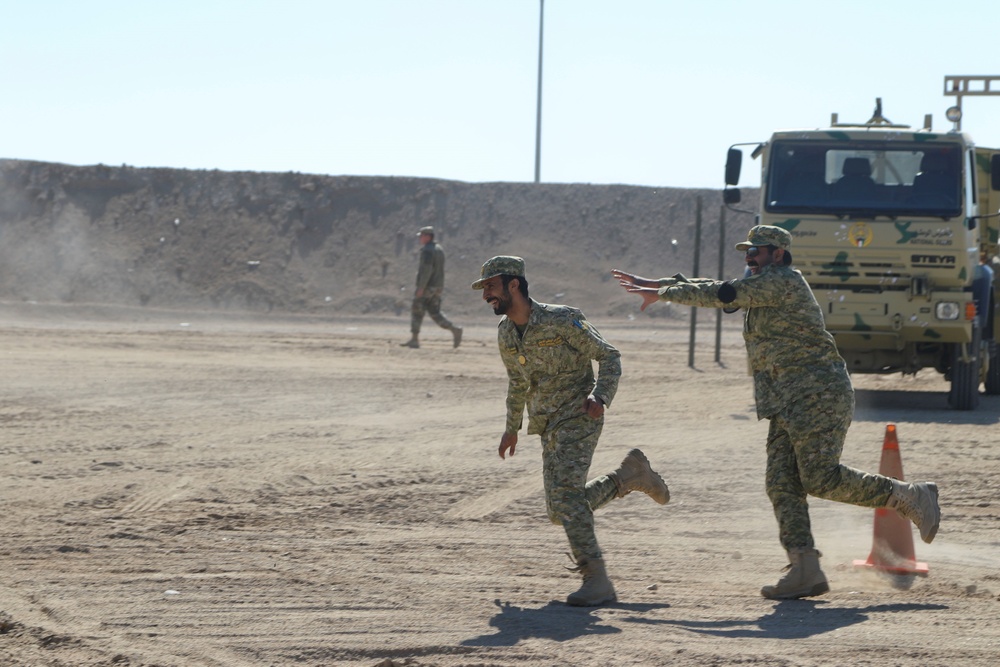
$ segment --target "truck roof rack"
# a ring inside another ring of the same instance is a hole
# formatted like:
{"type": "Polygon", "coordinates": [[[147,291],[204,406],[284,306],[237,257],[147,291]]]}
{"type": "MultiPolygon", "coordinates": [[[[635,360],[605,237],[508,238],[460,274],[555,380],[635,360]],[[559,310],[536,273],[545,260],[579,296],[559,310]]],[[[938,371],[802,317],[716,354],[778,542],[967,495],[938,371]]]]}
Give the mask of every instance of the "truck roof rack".
{"type": "MultiPolygon", "coordinates": [[[[910,129],[911,126],[903,124],[895,124],[883,116],[882,111],[882,98],[876,98],[876,106],[872,116],[869,120],[864,123],[840,123],[839,118],[837,113],[831,114],[831,127],[852,128],[869,128],[873,127],[905,129],[910,129]]],[[[930,130],[930,115],[926,115],[923,129],[930,130]]]]}

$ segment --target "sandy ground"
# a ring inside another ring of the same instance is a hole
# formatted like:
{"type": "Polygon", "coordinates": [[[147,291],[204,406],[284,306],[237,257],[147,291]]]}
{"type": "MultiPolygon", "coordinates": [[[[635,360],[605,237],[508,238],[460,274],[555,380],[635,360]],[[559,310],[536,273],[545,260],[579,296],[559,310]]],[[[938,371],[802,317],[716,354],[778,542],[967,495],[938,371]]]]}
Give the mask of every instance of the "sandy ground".
{"type": "Polygon", "coordinates": [[[503,424],[505,378],[495,347],[495,319],[487,313],[467,327],[466,343],[454,351],[446,333],[429,327],[421,350],[405,350],[406,318],[357,320],[211,318],[201,315],[0,305],[0,427],[0,663],[7,666],[472,665],[995,665],[1000,651],[1000,500],[1000,397],[985,397],[977,413],[952,412],[945,407],[944,384],[937,376],[856,378],[859,406],[842,460],[855,467],[877,470],[887,423],[896,423],[907,479],[935,479],[942,489],[943,523],[934,545],[915,540],[916,557],[930,565],[929,577],[892,580],[851,566],[871,551],[873,510],[813,500],[814,526],[832,591],[813,600],[776,602],[758,597],[759,587],[776,580],[785,561],[763,485],[765,423],[756,421],[737,318],[727,320],[719,365],[713,360],[714,314],[704,311],[694,369],[688,367],[688,330],[680,323],[663,321],[595,322],[622,351],[625,374],[591,472],[610,472],[630,446],[640,446],[669,482],[674,499],[664,508],[635,493],[598,512],[598,532],[620,600],[597,609],[570,609],[561,603],[578,582],[567,570],[565,537],[545,518],[537,437],[522,436],[516,457],[502,462],[496,452],[503,424]]]}

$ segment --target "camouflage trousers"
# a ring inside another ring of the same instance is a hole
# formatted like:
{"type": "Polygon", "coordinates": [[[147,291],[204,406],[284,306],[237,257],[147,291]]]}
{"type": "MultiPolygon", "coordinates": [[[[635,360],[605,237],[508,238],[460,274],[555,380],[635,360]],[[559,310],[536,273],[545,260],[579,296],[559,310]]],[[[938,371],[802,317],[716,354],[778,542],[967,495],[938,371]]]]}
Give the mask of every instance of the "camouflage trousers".
{"type": "Polygon", "coordinates": [[[840,463],[844,441],[853,416],[854,400],[853,392],[830,392],[803,396],[771,418],[767,444],[766,491],[772,503],[779,527],[779,540],[786,550],[802,547],[811,549],[815,547],[808,512],[807,495],[839,502],[874,508],[885,507],[892,489],[890,478],[853,469],[840,463]]]}
{"type": "Polygon", "coordinates": [[[587,481],[590,466],[604,423],[603,417],[595,420],[585,414],[562,422],[541,434],[544,486],[548,517],[555,524],[562,526],[567,536],[574,560],[579,563],[581,559],[598,559],[602,557],[595,533],[593,512],[618,496],[614,479],[606,475],[587,481]]]}
{"type": "Polygon", "coordinates": [[[453,324],[448,319],[441,311],[441,293],[438,291],[430,291],[429,293],[425,292],[424,296],[420,297],[414,297],[411,307],[411,333],[417,336],[420,332],[422,323],[425,313],[431,317],[431,319],[441,327],[449,330],[453,328],[453,324]]]}

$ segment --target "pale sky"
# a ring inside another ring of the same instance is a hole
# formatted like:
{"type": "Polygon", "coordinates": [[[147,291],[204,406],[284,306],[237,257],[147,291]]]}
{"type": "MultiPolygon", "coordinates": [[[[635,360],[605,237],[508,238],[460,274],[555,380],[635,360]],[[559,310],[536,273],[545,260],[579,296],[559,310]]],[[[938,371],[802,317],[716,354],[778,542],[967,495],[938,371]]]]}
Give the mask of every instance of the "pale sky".
{"type": "MultiPolygon", "coordinates": [[[[66,163],[375,176],[414,176],[474,182],[530,182],[534,180],[540,0],[0,0],[0,54],[3,100],[0,104],[0,157],[66,163]]],[[[773,129],[826,126],[833,111],[844,121],[867,121],[879,96],[891,121],[919,126],[930,112],[937,130],[951,129],[943,113],[955,100],[943,94],[945,75],[1000,75],[1000,1],[844,0],[835,3],[791,0],[545,0],[541,160],[542,182],[721,188],[726,149],[733,143],[765,140],[773,129]]],[[[965,97],[963,128],[981,145],[1000,147],[1000,98],[965,97]]]]}

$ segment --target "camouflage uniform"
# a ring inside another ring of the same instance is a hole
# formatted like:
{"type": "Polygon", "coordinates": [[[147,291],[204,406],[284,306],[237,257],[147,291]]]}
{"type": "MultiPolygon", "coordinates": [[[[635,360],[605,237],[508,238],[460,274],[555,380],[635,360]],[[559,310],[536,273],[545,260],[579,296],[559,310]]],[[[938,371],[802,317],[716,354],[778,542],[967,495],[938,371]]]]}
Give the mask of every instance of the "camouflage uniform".
{"type": "Polygon", "coordinates": [[[886,507],[892,488],[891,479],[846,467],[839,462],[854,407],[854,393],[845,363],[825,327],[821,309],[801,273],[789,267],[769,263],[758,274],[726,282],[702,279],[689,280],[680,275],[661,281],[660,299],[686,305],[717,308],[736,306],[745,310],[744,335],[754,386],[758,419],[770,419],[767,447],[766,488],[778,521],[780,540],[785,549],[815,548],[808,514],[807,495],[868,507],[886,507]]]}
{"type": "Polygon", "coordinates": [[[442,246],[431,240],[422,247],[420,254],[419,267],[416,279],[416,290],[423,289],[422,296],[414,296],[411,308],[411,333],[415,336],[419,334],[425,313],[442,328],[453,329],[453,325],[441,311],[441,298],[444,284],[445,262],[445,254],[442,246]]]}
{"type": "Polygon", "coordinates": [[[531,299],[531,315],[522,335],[512,321],[504,316],[498,326],[498,341],[501,357],[508,373],[506,432],[517,433],[521,427],[525,406],[528,411],[528,433],[541,435],[545,494],[549,520],[564,527],[575,560],[602,558],[594,530],[593,512],[617,496],[614,479],[606,475],[587,482],[587,476],[603,425],[603,417],[595,420],[584,412],[584,402],[591,393],[609,407],[616,392],[621,372],[619,352],[588,322],[580,310],[566,306],[542,304],[531,299]],[[599,362],[596,384],[591,360],[599,362]]]}

